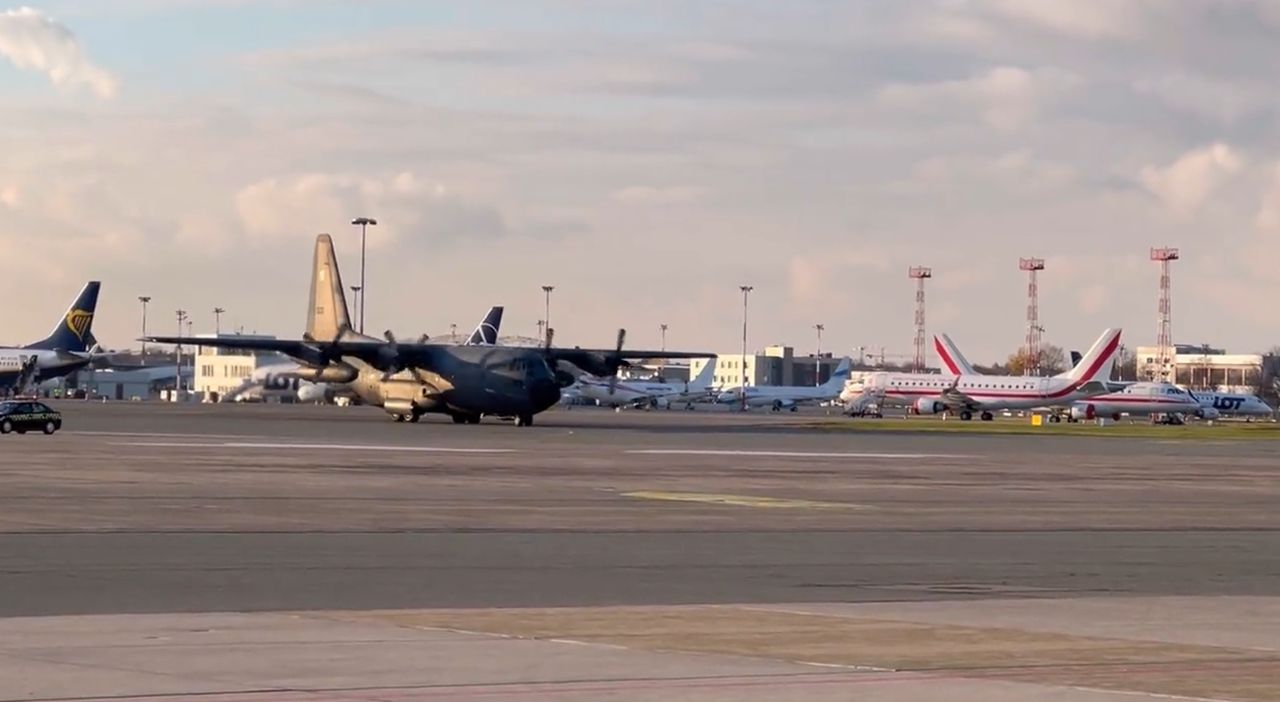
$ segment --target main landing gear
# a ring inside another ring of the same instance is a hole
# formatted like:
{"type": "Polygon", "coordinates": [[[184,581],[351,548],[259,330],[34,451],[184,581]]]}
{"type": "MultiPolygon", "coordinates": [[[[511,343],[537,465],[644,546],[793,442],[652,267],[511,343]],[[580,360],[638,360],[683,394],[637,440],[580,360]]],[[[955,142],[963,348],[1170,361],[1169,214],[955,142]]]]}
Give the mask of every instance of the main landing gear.
{"type": "MultiPolygon", "coordinates": [[[[969,410],[961,410],[958,414],[959,419],[962,421],[970,421],[973,417],[973,412],[969,410]]],[[[994,415],[988,411],[983,411],[980,415],[980,420],[986,422],[993,421],[994,415]]]]}
{"type": "Polygon", "coordinates": [[[515,417],[515,426],[520,427],[528,427],[533,425],[533,414],[522,414],[515,417]]]}
{"type": "Polygon", "coordinates": [[[479,424],[481,420],[481,414],[454,413],[450,415],[454,424],[479,424]]]}

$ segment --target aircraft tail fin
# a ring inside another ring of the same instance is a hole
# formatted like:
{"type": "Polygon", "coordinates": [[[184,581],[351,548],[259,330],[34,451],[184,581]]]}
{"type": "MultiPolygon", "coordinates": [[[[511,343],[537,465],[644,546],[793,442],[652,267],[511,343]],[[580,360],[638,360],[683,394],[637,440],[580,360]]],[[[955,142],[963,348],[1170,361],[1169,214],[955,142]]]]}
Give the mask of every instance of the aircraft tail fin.
{"type": "Polygon", "coordinates": [[[837,391],[842,390],[849,379],[851,375],[852,363],[851,358],[846,356],[841,361],[828,380],[824,383],[824,387],[828,389],[833,389],[837,391]]]}
{"type": "Polygon", "coordinates": [[[943,366],[951,375],[977,375],[977,371],[961,352],[949,336],[946,333],[934,336],[935,350],[943,366]]]}
{"type": "Polygon", "coordinates": [[[307,333],[308,337],[317,341],[333,341],[351,328],[347,304],[332,239],[327,233],[317,236],[314,254],[307,333]]]}
{"type": "Polygon", "coordinates": [[[1074,368],[1057,376],[1075,381],[1105,381],[1110,378],[1120,344],[1121,329],[1113,328],[1105,331],[1097,340],[1074,368]]]}
{"type": "Polygon", "coordinates": [[[716,358],[706,359],[706,363],[696,376],[689,381],[688,386],[689,389],[699,391],[708,389],[712,387],[717,363],[716,358]]]}
{"type": "Polygon", "coordinates": [[[27,347],[34,350],[60,350],[72,352],[83,353],[97,344],[91,330],[101,285],[99,281],[90,281],[84,287],[52,331],[48,337],[27,347]]]}
{"type": "Polygon", "coordinates": [[[479,345],[492,346],[497,344],[499,331],[505,307],[499,306],[492,306],[481,322],[466,340],[464,345],[479,345]]]}

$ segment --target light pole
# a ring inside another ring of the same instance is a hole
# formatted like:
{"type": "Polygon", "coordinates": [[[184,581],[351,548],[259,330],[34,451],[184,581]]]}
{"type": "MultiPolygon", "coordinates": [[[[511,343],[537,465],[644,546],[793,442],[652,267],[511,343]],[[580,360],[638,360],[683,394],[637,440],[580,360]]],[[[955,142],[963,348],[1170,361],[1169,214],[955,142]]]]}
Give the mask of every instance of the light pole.
{"type": "Polygon", "coordinates": [[[817,333],[817,352],[815,358],[815,386],[820,386],[821,384],[820,378],[821,358],[821,347],[822,333],[826,327],[823,324],[819,323],[813,326],[817,333]]]}
{"type": "Polygon", "coordinates": [[[141,304],[142,310],[142,334],[143,340],[141,343],[141,354],[142,358],[141,362],[144,367],[146,364],[146,343],[145,339],[147,335],[147,304],[153,299],[149,296],[138,296],[138,299],[141,304]]]}
{"type": "Polygon", "coordinates": [[[215,336],[220,336],[220,320],[221,316],[225,311],[225,309],[220,307],[216,307],[212,310],[215,315],[215,336]]]}
{"type": "Polygon", "coordinates": [[[360,310],[362,286],[358,285],[352,285],[350,288],[353,294],[353,304],[358,316],[360,310]]]}
{"type": "Polygon", "coordinates": [[[544,331],[545,321],[540,318],[537,322],[538,331],[537,333],[537,337],[541,342],[545,339],[544,335],[544,331]]]}
{"type": "MultiPolygon", "coordinates": [[[[181,343],[175,346],[176,370],[175,387],[180,399],[182,391],[182,350],[181,343]]],[[[178,336],[182,337],[183,325],[187,318],[187,314],[185,310],[180,309],[176,310],[178,336]]]]}
{"type": "Polygon", "coordinates": [[[748,285],[739,285],[740,289],[743,295],[743,323],[742,346],[742,383],[740,395],[741,395],[741,411],[747,411],[747,397],[746,390],[748,385],[748,381],[746,372],[747,342],[748,300],[749,294],[755,287],[748,285]]]}
{"type": "MultiPolygon", "coordinates": [[[[664,323],[660,323],[661,343],[661,351],[665,353],[666,341],[666,335],[668,328],[668,324],[664,323]]],[[[662,358],[659,373],[660,378],[665,379],[665,358],[662,358]]]]}
{"type": "Polygon", "coordinates": [[[544,321],[546,333],[546,340],[549,345],[551,330],[549,312],[551,294],[555,287],[551,285],[544,285],[540,287],[545,292],[545,298],[544,321]]]}
{"type": "Polygon", "coordinates": [[[451,334],[450,332],[451,341],[456,343],[457,339],[457,323],[450,323],[451,334]]]}
{"type": "MultiPolygon", "coordinates": [[[[367,226],[372,225],[376,226],[377,222],[375,219],[366,217],[358,217],[351,220],[351,225],[356,225],[361,227],[361,266],[360,287],[362,291],[367,291],[365,276],[366,268],[366,242],[367,226]]],[[[367,292],[360,296],[359,313],[359,333],[364,334],[365,314],[365,301],[367,298],[367,292]]]]}

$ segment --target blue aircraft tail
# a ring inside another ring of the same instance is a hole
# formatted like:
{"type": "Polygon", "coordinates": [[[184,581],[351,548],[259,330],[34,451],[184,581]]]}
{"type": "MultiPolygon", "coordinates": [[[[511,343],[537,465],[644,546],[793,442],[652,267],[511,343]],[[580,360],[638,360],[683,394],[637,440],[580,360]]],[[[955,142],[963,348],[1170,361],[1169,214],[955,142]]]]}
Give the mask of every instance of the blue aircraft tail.
{"type": "Polygon", "coordinates": [[[484,345],[491,346],[497,344],[498,336],[504,310],[503,306],[495,306],[490,308],[485,317],[465,342],[466,345],[484,345]]]}
{"type": "Polygon", "coordinates": [[[47,338],[26,347],[35,350],[59,350],[73,352],[86,352],[96,345],[96,340],[91,332],[91,328],[99,295],[100,281],[91,281],[85,285],[75,300],[47,338]]]}

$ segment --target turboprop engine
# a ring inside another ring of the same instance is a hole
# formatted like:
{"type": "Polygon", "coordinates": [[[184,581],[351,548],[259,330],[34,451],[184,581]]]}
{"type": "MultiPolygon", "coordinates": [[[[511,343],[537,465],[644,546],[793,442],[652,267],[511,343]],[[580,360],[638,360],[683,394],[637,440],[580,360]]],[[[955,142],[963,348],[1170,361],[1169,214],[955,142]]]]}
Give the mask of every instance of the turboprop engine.
{"type": "Polygon", "coordinates": [[[303,367],[296,372],[296,376],[312,382],[342,384],[352,382],[358,375],[358,369],[344,362],[337,362],[318,368],[303,367]]]}
{"type": "Polygon", "coordinates": [[[914,408],[918,414],[925,415],[937,414],[945,411],[946,405],[939,401],[928,398],[921,398],[916,401],[914,408]]]}

